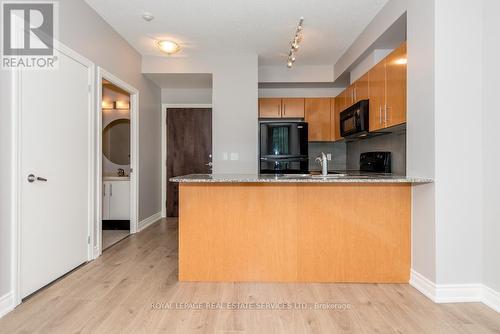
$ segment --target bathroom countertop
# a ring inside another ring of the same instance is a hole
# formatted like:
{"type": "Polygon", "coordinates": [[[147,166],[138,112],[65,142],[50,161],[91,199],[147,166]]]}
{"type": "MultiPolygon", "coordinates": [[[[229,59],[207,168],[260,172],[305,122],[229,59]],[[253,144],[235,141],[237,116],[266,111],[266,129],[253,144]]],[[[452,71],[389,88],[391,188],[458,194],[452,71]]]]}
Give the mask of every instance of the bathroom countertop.
{"type": "Polygon", "coordinates": [[[130,181],[130,176],[104,176],[103,179],[105,181],[130,181]]]}

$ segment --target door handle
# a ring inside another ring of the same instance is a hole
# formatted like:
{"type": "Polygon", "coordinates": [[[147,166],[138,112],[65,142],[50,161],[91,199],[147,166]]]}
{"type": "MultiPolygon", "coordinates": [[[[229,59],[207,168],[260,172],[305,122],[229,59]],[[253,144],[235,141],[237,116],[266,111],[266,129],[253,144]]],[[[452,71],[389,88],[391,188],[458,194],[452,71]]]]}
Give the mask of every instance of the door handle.
{"type": "Polygon", "coordinates": [[[28,182],[33,183],[35,181],[47,182],[47,179],[42,177],[37,177],[33,174],[29,174],[27,178],[28,182]]]}

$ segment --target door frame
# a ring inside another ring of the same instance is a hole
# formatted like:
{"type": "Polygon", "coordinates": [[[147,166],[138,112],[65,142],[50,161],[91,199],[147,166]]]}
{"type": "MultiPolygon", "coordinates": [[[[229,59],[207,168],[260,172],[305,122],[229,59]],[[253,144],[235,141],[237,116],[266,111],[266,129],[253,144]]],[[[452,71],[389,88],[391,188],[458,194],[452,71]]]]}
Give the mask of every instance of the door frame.
{"type": "MultiPolygon", "coordinates": [[[[173,104],[163,103],[161,109],[161,170],[161,178],[162,182],[161,191],[161,213],[162,219],[166,217],[167,188],[167,147],[166,143],[167,137],[167,128],[166,124],[167,120],[167,114],[166,112],[167,108],[212,108],[212,118],[213,116],[213,109],[212,104],[173,104]]],[[[211,160],[214,161],[214,159],[211,160]]]]}
{"type": "Polygon", "coordinates": [[[91,236],[92,245],[94,245],[93,258],[99,257],[102,253],[102,197],[103,189],[102,166],[102,83],[104,79],[124,90],[130,94],[131,150],[131,157],[130,166],[131,170],[130,177],[130,234],[135,234],[138,230],[138,224],[139,220],[138,215],[138,198],[139,190],[138,185],[139,165],[138,161],[139,153],[139,90],[119,78],[101,67],[97,66],[97,95],[95,108],[96,126],[96,163],[95,167],[96,173],[95,185],[96,211],[96,227],[91,236]]]}
{"type": "MultiPolygon", "coordinates": [[[[17,69],[12,71],[11,75],[12,89],[12,110],[13,114],[12,121],[12,181],[11,185],[12,193],[12,214],[11,225],[12,229],[11,258],[11,282],[14,302],[14,306],[20,305],[22,301],[21,294],[21,266],[22,256],[21,252],[22,238],[21,232],[22,202],[22,183],[24,180],[21,170],[22,163],[21,159],[22,155],[21,145],[22,131],[21,116],[22,94],[22,69],[17,69]]],[[[78,62],[87,68],[88,76],[88,98],[89,102],[88,111],[89,130],[88,137],[88,151],[89,169],[88,182],[89,186],[88,197],[89,204],[88,237],[90,241],[94,227],[95,207],[95,171],[94,167],[95,147],[94,134],[96,130],[94,107],[95,109],[95,64],[91,61],[57,40],[53,48],[78,62]]],[[[92,243],[88,241],[87,252],[87,260],[90,261],[93,257],[93,250],[92,243]]]]}

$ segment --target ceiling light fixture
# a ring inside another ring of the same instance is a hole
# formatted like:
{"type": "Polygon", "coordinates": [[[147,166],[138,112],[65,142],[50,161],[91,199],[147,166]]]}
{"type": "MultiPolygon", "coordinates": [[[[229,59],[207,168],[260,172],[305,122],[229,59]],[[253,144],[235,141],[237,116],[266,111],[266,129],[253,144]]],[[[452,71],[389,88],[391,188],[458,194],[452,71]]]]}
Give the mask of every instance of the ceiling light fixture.
{"type": "Polygon", "coordinates": [[[300,42],[302,41],[303,37],[303,23],[304,19],[302,16],[299,21],[299,23],[296,29],[295,35],[293,39],[290,44],[291,46],[287,61],[287,67],[290,68],[292,67],[294,62],[295,62],[295,54],[298,50],[300,46],[300,42]]]}
{"type": "Polygon", "coordinates": [[[142,18],[147,22],[153,21],[154,17],[151,13],[147,12],[145,12],[144,14],[143,12],[142,18]]]}
{"type": "Polygon", "coordinates": [[[169,55],[174,54],[180,51],[181,47],[175,42],[168,40],[161,40],[156,42],[157,47],[163,52],[169,55]]]}

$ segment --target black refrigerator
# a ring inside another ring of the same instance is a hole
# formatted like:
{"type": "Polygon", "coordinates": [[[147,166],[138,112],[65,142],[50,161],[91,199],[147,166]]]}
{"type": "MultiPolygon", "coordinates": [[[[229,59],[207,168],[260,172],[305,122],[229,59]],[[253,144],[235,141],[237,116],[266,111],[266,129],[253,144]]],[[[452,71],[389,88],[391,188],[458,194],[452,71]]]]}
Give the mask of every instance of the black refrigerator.
{"type": "Polygon", "coordinates": [[[301,174],[308,173],[308,124],[305,122],[260,122],[260,160],[259,162],[260,166],[259,170],[261,174],[301,174]]]}

